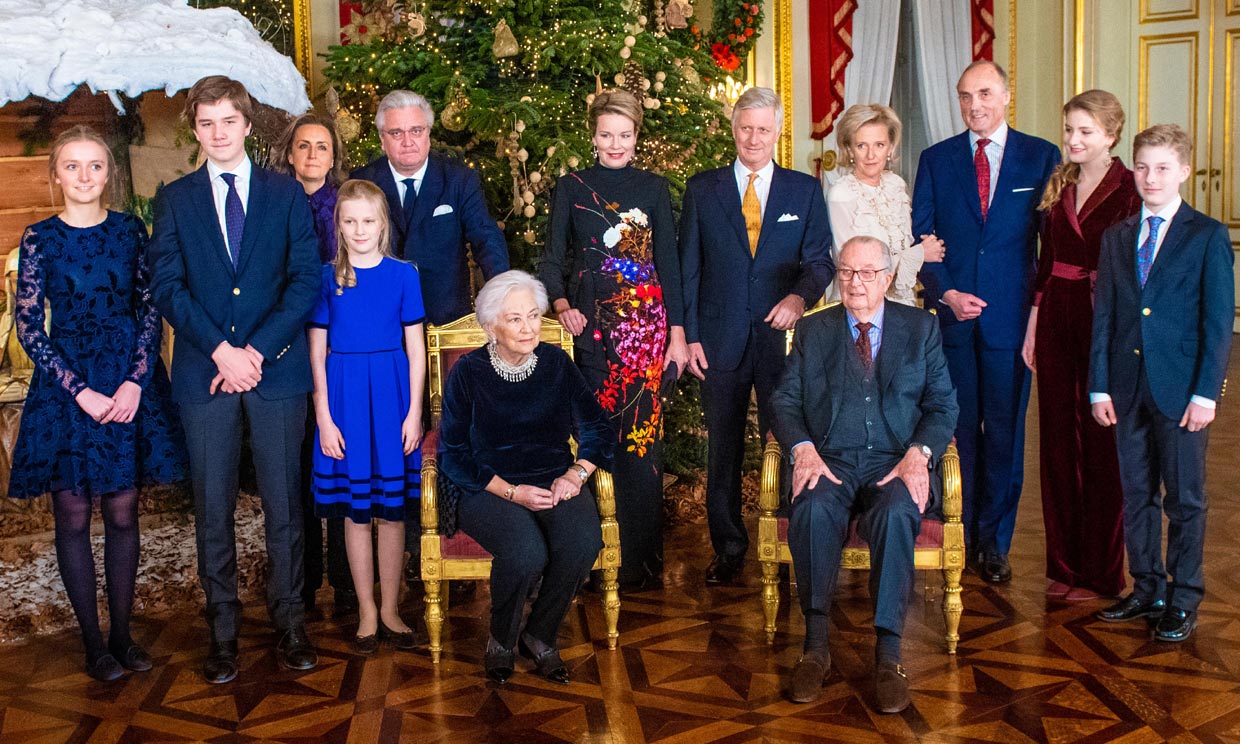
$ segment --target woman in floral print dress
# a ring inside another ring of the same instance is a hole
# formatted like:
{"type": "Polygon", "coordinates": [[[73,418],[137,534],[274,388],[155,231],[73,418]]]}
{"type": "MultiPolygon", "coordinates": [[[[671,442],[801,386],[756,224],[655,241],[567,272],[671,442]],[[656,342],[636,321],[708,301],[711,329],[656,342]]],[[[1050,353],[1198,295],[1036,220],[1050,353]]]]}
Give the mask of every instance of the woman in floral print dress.
{"type": "Polygon", "coordinates": [[[613,470],[621,544],[620,586],[631,591],[659,586],[663,564],[662,529],[662,407],[660,392],[665,375],[679,376],[688,358],[683,329],[679,262],[668,181],[662,177],[631,166],[642,118],[641,103],[626,91],[606,91],[595,96],[588,115],[599,160],[595,165],[560,178],[555,187],[545,249],[540,262],[540,275],[562,323],[575,336],[576,359],[620,437],[613,470]]]}

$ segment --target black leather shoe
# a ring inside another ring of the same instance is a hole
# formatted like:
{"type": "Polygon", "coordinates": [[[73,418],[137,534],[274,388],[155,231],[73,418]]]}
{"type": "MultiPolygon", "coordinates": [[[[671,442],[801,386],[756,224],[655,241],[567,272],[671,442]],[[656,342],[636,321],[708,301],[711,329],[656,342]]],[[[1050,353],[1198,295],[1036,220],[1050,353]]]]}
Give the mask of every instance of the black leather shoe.
{"type": "Polygon", "coordinates": [[[829,669],[829,655],[820,656],[813,654],[806,654],[799,658],[793,669],[789,689],[789,698],[795,703],[806,703],[813,702],[821,695],[823,682],[829,669]]]}
{"type": "Polygon", "coordinates": [[[1151,602],[1141,599],[1133,593],[1114,604],[1095,613],[1095,617],[1099,620],[1107,622],[1124,622],[1144,617],[1157,617],[1162,615],[1166,609],[1165,601],[1160,599],[1151,602]]]}
{"type": "Polygon", "coordinates": [[[743,564],[741,559],[728,557],[720,555],[715,555],[706,572],[705,582],[706,586],[719,586],[734,585],[738,580],[741,573],[743,564]]]}
{"type": "Polygon", "coordinates": [[[377,652],[379,645],[377,633],[364,636],[355,636],[353,640],[353,647],[355,652],[363,656],[370,656],[377,652]]]}
{"type": "Polygon", "coordinates": [[[521,656],[534,662],[536,674],[549,681],[565,685],[569,684],[569,672],[562,660],[557,649],[553,647],[547,647],[537,654],[532,651],[524,634],[518,639],[518,649],[521,656]]]}
{"type": "Polygon", "coordinates": [[[890,714],[902,712],[910,703],[908,678],[902,666],[893,662],[886,661],[876,664],[875,685],[877,706],[880,712],[890,714]]]}
{"type": "Polygon", "coordinates": [[[124,648],[109,646],[111,654],[121,666],[131,671],[140,672],[149,671],[153,666],[152,660],[147,651],[135,643],[131,642],[124,648]]]}
{"type": "Polygon", "coordinates": [[[203,674],[206,681],[211,684],[221,684],[229,682],[236,678],[238,671],[238,649],[236,640],[228,641],[213,641],[203,667],[203,674]]]}
{"type": "Polygon", "coordinates": [[[505,649],[496,641],[492,637],[488,643],[484,657],[484,668],[488,679],[501,685],[505,684],[514,672],[514,649],[505,649]]]}
{"type": "Polygon", "coordinates": [[[303,625],[295,625],[286,630],[281,637],[277,645],[277,655],[280,662],[284,667],[295,670],[309,670],[317,665],[317,653],[309,640],[303,625]]]}
{"type": "Polygon", "coordinates": [[[1168,606],[1155,625],[1153,637],[1157,641],[1174,643],[1187,640],[1191,635],[1197,624],[1197,612],[1180,609],[1174,606],[1168,606]]]}
{"type": "Polygon", "coordinates": [[[415,631],[411,629],[404,631],[394,631],[388,628],[380,618],[378,629],[380,637],[392,644],[393,647],[400,650],[411,650],[417,647],[418,643],[417,637],[415,631]]]}
{"type": "Polygon", "coordinates": [[[86,671],[89,676],[98,681],[103,682],[113,681],[121,677],[123,673],[122,667],[111,653],[105,653],[93,661],[87,659],[86,671]]]}
{"type": "Polygon", "coordinates": [[[1010,582],[1012,574],[1007,556],[996,552],[984,553],[980,562],[980,575],[984,582],[991,584],[1000,584],[1010,582]]]}

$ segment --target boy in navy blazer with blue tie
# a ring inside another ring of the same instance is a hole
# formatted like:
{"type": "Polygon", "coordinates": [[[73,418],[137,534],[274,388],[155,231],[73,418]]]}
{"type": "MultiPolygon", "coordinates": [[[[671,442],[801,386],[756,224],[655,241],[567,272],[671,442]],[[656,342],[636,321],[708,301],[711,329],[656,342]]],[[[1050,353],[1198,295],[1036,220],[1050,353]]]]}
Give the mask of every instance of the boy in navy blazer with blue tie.
{"type": "Polygon", "coordinates": [[[1223,388],[1231,346],[1234,296],[1233,257],[1227,228],[1184,203],[1178,191],[1190,174],[1193,143],[1187,133],[1175,125],[1155,125],[1134,138],[1134,172],[1137,190],[1144,202],[1140,213],[1108,229],[1103,236],[1097,279],[1089,386],[1093,416],[1101,426],[1115,425],[1124,497],[1125,541],[1134,588],[1130,595],[1096,614],[1100,620],[1116,623],[1145,617],[1153,627],[1153,639],[1172,643],[1188,639],[1197,625],[1197,610],[1204,593],[1202,564],[1206,522],[1205,471],[1207,431],[1223,388]],[[1165,511],[1169,521],[1166,563],[1162,561],[1162,518],[1165,511]]]}
{"type": "Polygon", "coordinates": [[[254,166],[245,152],[245,138],[250,134],[252,101],[243,85],[222,75],[200,79],[188,92],[185,115],[207,159],[206,165],[163,188],[155,201],[154,233],[148,249],[154,303],[176,331],[171,378],[186,433],[194,497],[199,578],[204,590],[212,643],[202,671],[208,683],[226,683],[237,675],[237,639],[242,609],[238,600],[234,516],[237,497],[240,448],[244,427],[249,426],[264,516],[268,559],[268,611],[278,635],[278,659],[289,669],[310,669],[318,660],[304,630],[300,451],[306,418],[306,393],[313,389],[304,326],[320,292],[321,272],[312,215],[303,189],[294,179],[254,166]]]}

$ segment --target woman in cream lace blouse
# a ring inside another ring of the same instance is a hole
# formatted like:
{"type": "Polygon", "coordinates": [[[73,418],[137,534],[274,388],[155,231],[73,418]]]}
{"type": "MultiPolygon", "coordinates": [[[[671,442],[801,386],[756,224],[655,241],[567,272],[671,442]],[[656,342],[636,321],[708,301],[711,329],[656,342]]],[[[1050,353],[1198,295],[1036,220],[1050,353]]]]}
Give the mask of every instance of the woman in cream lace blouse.
{"type": "MultiPolygon", "coordinates": [[[[924,261],[938,262],[943,260],[944,246],[936,236],[922,234],[920,243],[911,246],[911,205],[907,185],[901,177],[890,170],[901,135],[901,121],[890,107],[877,104],[857,104],[850,107],[841,117],[836,127],[838,148],[843,168],[849,172],[829,188],[827,199],[833,240],[832,257],[838,261],[840,247],[850,238],[861,234],[876,237],[888,244],[895,263],[891,268],[895,278],[887,292],[887,298],[908,305],[918,304],[915,292],[918,272],[924,261]]],[[[836,301],[840,298],[838,285],[834,281],[827,289],[827,302],[836,301]]]]}

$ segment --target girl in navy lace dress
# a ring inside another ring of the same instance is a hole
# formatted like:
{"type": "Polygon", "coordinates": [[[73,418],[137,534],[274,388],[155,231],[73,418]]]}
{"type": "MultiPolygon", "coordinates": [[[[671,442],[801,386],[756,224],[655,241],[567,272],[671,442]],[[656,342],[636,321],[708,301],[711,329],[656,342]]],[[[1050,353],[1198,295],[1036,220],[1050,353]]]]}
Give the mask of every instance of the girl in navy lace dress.
{"type": "Polygon", "coordinates": [[[426,365],[421,286],[415,266],[390,257],[390,226],[385,195],[375,184],[352,179],[340,187],[335,216],[339,247],[334,265],[324,266],[322,296],[310,320],[309,341],[314,384],[314,405],[318,427],[313,478],[316,514],[324,518],[345,517],[345,545],[359,606],[359,624],[354,649],[365,656],[375,652],[380,639],[387,638],[398,649],[412,649],[416,644],[414,632],[402,620],[398,611],[400,573],[405,551],[405,518],[419,515],[423,390],[426,365]],[[377,522],[377,553],[382,605],[375,607],[371,521],[377,522]]]}
{"type": "Polygon", "coordinates": [[[61,576],[81,630],[89,675],[104,682],[122,676],[122,667],[139,672],[151,669],[151,656],[131,638],[129,624],[139,552],[137,489],[146,483],[184,479],[187,463],[182,436],[170,403],[168,381],[159,358],[161,319],[151,303],[144,253],[148,233],[134,216],[106,210],[103,196],[115,164],[104,141],[87,127],[75,127],[56,139],[49,160],[50,177],[64,192],[64,212],[28,227],[21,242],[16,311],[17,337],[36,365],[13,456],[8,495],[21,499],[52,493],[56,550],[61,576]],[[91,502],[98,496],[105,525],[105,567],[110,630],[106,645],[98,621],[95,570],[90,541],[91,502]],[[51,328],[45,331],[45,302],[50,305],[51,328]]]}

